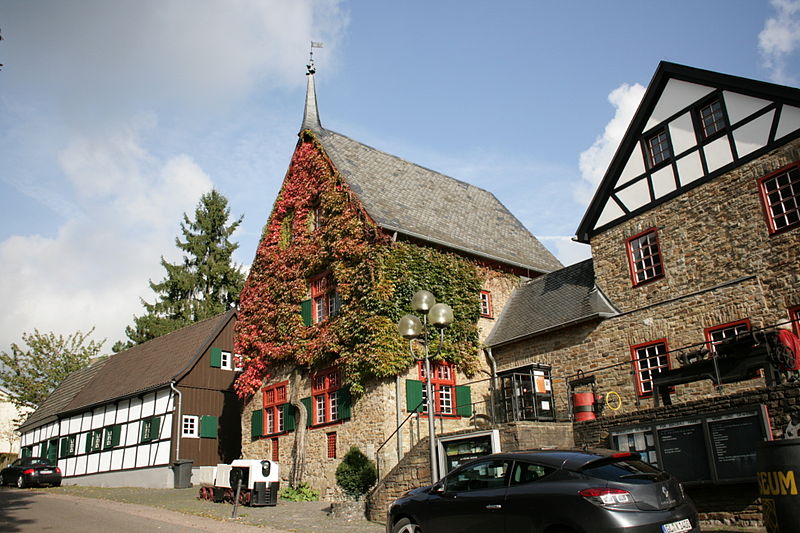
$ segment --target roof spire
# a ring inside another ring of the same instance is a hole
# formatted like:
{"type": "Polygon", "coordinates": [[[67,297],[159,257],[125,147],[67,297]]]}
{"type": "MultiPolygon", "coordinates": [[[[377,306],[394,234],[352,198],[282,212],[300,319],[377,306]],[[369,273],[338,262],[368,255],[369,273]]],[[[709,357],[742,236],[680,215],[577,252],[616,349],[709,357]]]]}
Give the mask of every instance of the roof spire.
{"type": "Polygon", "coordinates": [[[319,42],[311,41],[311,47],[309,56],[309,63],[307,66],[307,90],[304,114],[301,130],[309,129],[318,131],[322,129],[318,111],[315,89],[314,76],[316,70],[313,58],[313,48],[323,48],[323,43],[319,42]]]}

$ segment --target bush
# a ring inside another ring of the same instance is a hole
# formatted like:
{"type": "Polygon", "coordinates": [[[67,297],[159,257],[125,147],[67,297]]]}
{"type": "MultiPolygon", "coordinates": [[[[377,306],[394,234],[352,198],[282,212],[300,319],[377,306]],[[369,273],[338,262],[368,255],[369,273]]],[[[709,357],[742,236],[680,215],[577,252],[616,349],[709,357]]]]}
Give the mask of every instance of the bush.
{"type": "Polygon", "coordinates": [[[297,502],[306,501],[318,501],[319,499],[320,491],[311,488],[307,483],[304,482],[299,484],[297,488],[293,488],[288,486],[281,490],[279,496],[284,499],[297,502]]]}
{"type": "Polygon", "coordinates": [[[356,447],[354,445],[343,458],[335,473],[337,483],[342,490],[349,496],[359,501],[377,481],[377,471],[373,462],[356,447]]]}

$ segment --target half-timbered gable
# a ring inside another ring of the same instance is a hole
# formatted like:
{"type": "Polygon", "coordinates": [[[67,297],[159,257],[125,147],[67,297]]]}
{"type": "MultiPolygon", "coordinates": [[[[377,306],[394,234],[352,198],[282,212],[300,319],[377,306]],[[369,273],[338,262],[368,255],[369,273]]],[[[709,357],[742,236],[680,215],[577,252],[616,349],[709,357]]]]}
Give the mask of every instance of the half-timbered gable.
{"type": "Polygon", "coordinates": [[[173,485],[173,474],[170,468],[176,460],[192,461],[199,475],[204,467],[232,460],[240,454],[239,402],[232,390],[236,369],[232,338],[235,313],[231,311],[170,333],[99,361],[70,375],[21,426],[23,455],[42,455],[57,460],[64,476],[64,483],[111,486],[142,486],[167,487],[173,485]]]}

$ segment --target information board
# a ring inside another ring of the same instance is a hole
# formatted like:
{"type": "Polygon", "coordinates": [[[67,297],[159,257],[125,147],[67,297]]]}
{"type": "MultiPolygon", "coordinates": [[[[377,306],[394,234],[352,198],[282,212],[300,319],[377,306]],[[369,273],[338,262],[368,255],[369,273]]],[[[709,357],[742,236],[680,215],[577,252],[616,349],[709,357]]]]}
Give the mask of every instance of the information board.
{"type": "Polygon", "coordinates": [[[763,440],[763,433],[760,418],[757,413],[738,413],[725,416],[707,418],[707,420],[717,479],[736,479],[756,476],[756,451],[757,443],[763,440]]]}
{"type": "Polygon", "coordinates": [[[661,467],[683,482],[708,480],[712,478],[706,451],[706,446],[702,420],[689,421],[657,426],[656,431],[661,453],[661,467]]]}

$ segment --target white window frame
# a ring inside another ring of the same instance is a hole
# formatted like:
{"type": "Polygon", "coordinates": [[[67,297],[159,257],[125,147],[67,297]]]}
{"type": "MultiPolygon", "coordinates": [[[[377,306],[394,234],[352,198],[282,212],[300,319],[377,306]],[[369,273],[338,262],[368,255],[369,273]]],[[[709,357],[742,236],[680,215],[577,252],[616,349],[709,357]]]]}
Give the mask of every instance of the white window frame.
{"type": "Polygon", "coordinates": [[[224,370],[233,370],[232,360],[233,358],[231,352],[222,350],[220,357],[220,368],[224,370]]]}
{"type": "Polygon", "coordinates": [[[199,416],[195,415],[183,415],[181,423],[181,436],[185,438],[199,438],[199,416]]]}

